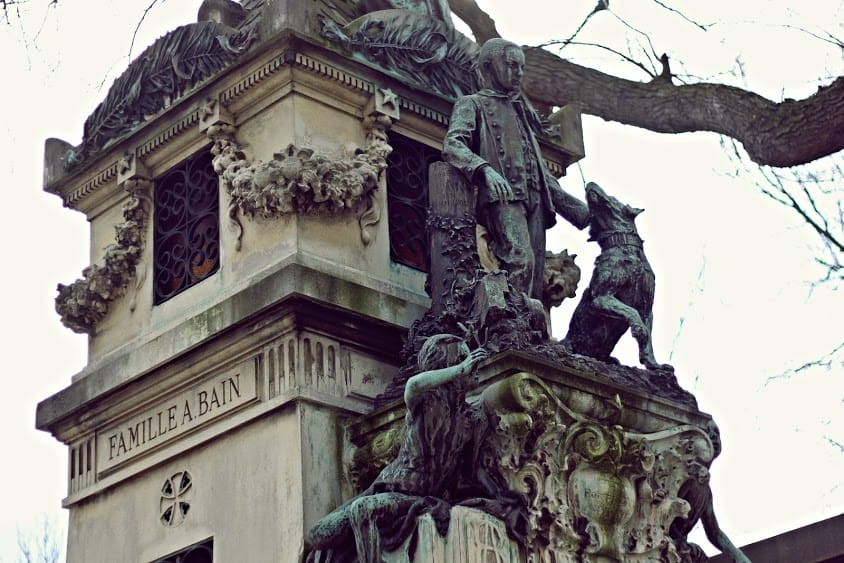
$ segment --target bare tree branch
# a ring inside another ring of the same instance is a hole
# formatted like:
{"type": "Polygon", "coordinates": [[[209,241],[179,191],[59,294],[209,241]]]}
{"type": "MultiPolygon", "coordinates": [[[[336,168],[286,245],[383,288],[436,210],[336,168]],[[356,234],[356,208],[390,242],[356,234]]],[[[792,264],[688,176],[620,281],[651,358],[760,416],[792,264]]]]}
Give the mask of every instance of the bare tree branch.
{"type": "Polygon", "coordinates": [[[651,57],[658,59],[659,57],[656,50],[653,45],[649,35],[631,24],[611,10],[610,13],[624,26],[645,39],[651,52],[649,53],[643,49],[650,60],[651,57]]]}
{"type": "Polygon", "coordinates": [[[795,212],[820,238],[822,250],[814,260],[825,269],[825,277],[819,282],[844,281],[844,208],[842,204],[840,182],[842,175],[838,156],[832,156],[812,165],[824,168],[822,172],[813,170],[810,165],[783,170],[760,166],[753,167],[748,164],[747,159],[733,139],[723,137],[721,143],[736,166],[735,176],[751,180],[765,196],[795,212]]]}
{"type": "Polygon", "coordinates": [[[540,47],[553,46],[560,45],[560,49],[564,48],[566,45],[587,46],[607,51],[632,64],[644,71],[650,78],[655,78],[656,74],[641,63],[630,56],[607,46],[599,44],[565,40],[564,42],[552,41],[540,45],[540,47]]]}
{"type": "Polygon", "coordinates": [[[676,14],[689,23],[697,27],[703,31],[706,31],[715,24],[702,24],[695,21],[689,18],[684,14],[678,10],[669,6],[668,6],[659,0],[653,0],[654,3],[667,10],[676,14]]]}
{"type": "Polygon", "coordinates": [[[842,453],[844,453],[844,444],[841,443],[830,437],[826,435],[822,436],[828,443],[834,447],[838,448],[841,452],[842,453]]]}
{"type": "Polygon", "coordinates": [[[475,0],[448,0],[451,10],[470,27],[477,43],[481,45],[489,39],[500,37],[494,21],[487,13],[480,8],[475,0]]]}
{"type": "Polygon", "coordinates": [[[788,379],[797,374],[815,368],[820,368],[828,370],[834,368],[840,368],[844,363],[840,356],[842,351],[844,351],[844,342],[837,345],[834,349],[821,357],[807,362],[796,368],[787,370],[777,375],[771,376],[766,379],[765,385],[774,381],[782,379],[788,379]]]}
{"type": "MultiPolygon", "coordinates": [[[[696,278],[696,282],[695,286],[691,292],[689,301],[687,305],[686,311],[693,311],[696,306],[696,298],[704,292],[706,268],[707,268],[707,259],[705,253],[702,257],[701,265],[696,278]]],[[[684,329],[686,318],[686,312],[680,316],[678,325],[672,341],[668,361],[670,362],[673,358],[679,341],[684,329]]]]}
{"type": "Polygon", "coordinates": [[[561,51],[566,46],[572,43],[575,38],[586,25],[591,18],[597,13],[608,9],[608,0],[598,0],[597,4],[593,10],[589,13],[569,38],[559,43],[561,51]]]}
{"type": "MultiPolygon", "coordinates": [[[[844,149],[844,77],[837,78],[808,98],[775,102],[747,90],[722,84],[704,83],[676,85],[667,80],[652,80],[646,83],[627,80],[578,65],[540,48],[528,47],[525,51],[527,62],[524,89],[540,109],[577,103],[584,113],[662,133],[713,131],[739,140],[753,162],[776,167],[789,167],[813,161],[844,149]]],[[[469,26],[479,43],[499,35],[494,22],[473,0],[449,0],[452,10],[469,26]]]]}
{"type": "Polygon", "coordinates": [[[18,561],[25,563],[57,563],[61,557],[64,534],[63,530],[54,519],[44,516],[42,522],[40,531],[25,534],[19,529],[17,533],[17,541],[19,554],[18,561]]]}
{"type": "MultiPolygon", "coordinates": [[[[840,240],[838,236],[831,230],[829,221],[823,212],[819,209],[815,196],[809,191],[809,187],[805,178],[796,177],[792,180],[797,184],[797,191],[803,194],[804,203],[800,202],[794,194],[794,190],[785,185],[783,177],[774,171],[762,168],[761,173],[780,197],[775,199],[797,212],[812,229],[838,253],[844,253],[844,240],[840,240]]],[[[760,186],[770,196],[771,189],[760,186]]]]}
{"type": "Polygon", "coordinates": [[[788,100],[778,103],[746,90],[723,84],[701,83],[689,85],[675,85],[665,80],[655,80],[645,83],[628,80],[575,64],[542,49],[527,46],[525,50],[527,64],[524,89],[540,109],[577,103],[585,113],[662,133],[676,133],[696,131],[712,131],[732,137],[742,143],[750,158],[756,163],[779,167],[787,167],[809,162],[844,149],[844,77],[840,77],[803,101],[788,100]]]}
{"type": "Polygon", "coordinates": [[[782,27],[795,30],[801,32],[821,41],[827,42],[840,48],[844,49],[844,41],[835,37],[835,36],[828,32],[824,32],[826,36],[825,37],[801,27],[788,24],[783,24],[782,27]]]}
{"type": "Polygon", "coordinates": [[[153,7],[157,4],[158,0],[153,0],[144,11],[139,20],[133,33],[128,54],[127,55],[128,58],[131,59],[133,47],[139,30],[148,13],[152,10],[153,7]]]}

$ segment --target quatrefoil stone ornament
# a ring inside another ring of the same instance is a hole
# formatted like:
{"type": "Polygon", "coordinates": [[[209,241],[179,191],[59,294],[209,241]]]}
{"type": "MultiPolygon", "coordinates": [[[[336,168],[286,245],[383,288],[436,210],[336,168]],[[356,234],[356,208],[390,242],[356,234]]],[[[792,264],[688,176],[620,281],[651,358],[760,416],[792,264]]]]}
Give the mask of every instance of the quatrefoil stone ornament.
{"type": "Polygon", "coordinates": [[[187,516],[190,509],[190,503],[192,495],[192,476],[186,471],[181,471],[176,473],[165,481],[161,489],[160,508],[160,519],[163,525],[167,527],[173,527],[177,526],[183,522],[187,516]]]}

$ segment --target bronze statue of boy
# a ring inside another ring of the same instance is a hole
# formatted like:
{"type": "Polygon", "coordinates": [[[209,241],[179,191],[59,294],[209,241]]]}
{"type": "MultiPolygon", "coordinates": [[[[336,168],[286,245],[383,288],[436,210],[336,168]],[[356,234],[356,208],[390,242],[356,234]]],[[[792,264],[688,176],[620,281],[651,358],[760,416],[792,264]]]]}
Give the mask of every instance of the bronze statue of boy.
{"type": "Polygon", "coordinates": [[[478,65],[486,87],[478,92],[458,99],[454,107],[449,129],[444,140],[443,159],[461,171],[478,189],[476,218],[489,232],[491,249],[508,275],[510,283],[533,299],[541,299],[543,286],[546,229],[554,225],[557,213],[581,230],[588,224],[589,212],[586,204],[563,190],[545,166],[536,137],[543,129],[541,118],[519,91],[525,60],[520,46],[502,39],[491,39],[480,48],[478,65]]]}

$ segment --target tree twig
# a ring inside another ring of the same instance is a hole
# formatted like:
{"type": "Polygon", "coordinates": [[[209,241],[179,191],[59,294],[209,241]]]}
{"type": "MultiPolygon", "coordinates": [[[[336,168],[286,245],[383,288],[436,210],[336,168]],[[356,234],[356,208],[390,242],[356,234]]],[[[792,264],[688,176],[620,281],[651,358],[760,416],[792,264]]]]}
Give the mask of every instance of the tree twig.
{"type": "Polygon", "coordinates": [[[608,9],[608,4],[607,0],[598,0],[598,1],[595,7],[585,18],[580,24],[576,30],[572,33],[570,37],[562,42],[560,49],[561,50],[571,43],[582,30],[593,16],[597,13],[608,9]]]}
{"type": "Polygon", "coordinates": [[[689,23],[697,27],[705,32],[709,30],[707,29],[715,24],[702,24],[693,20],[687,16],[682,12],[665,4],[659,0],[654,0],[652,1],[661,7],[678,15],[683,19],[689,23]]]}
{"type": "MultiPolygon", "coordinates": [[[[591,47],[608,51],[620,57],[626,61],[638,67],[646,73],[649,77],[654,78],[655,74],[644,65],[630,56],[607,46],[595,43],[571,41],[567,45],[573,45],[591,47]]],[[[539,47],[554,46],[558,46],[562,41],[554,40],[539,45],[539,47]]]]}
{"type": "Polygon", "coordinates": [[[158,2],[158,0],[153,0],[149,5],[144,11],[139,20],[133,33],[128,54],[127,53],[127,57],[131,60],[132,50],[139,30],[144,20],[147,15],[151,10],[158,2]]]}
{"type": "Polygon", "coordinates": [[[796,368],[787,370],[777,375],[769,376],[766,380],[764,385],[777,380],[788,379],[797,374],[813,368],[820,368],[831,369],[836,361],[841,359],[838,356],[840,352],[844,351],[844,342],[841,342],[831,351],[821,357],[804,363],[796,368]]]}

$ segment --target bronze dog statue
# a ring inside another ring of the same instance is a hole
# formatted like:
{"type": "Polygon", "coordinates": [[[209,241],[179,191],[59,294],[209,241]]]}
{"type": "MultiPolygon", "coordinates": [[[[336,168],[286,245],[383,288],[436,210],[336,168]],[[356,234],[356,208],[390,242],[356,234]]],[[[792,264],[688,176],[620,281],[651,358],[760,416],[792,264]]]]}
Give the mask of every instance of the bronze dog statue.
{"type": "Polygon", "coordinates": [[[620,338],[629,329],[639,345],[639,361],[648,369],[674,369],[667,365],[659,364],[654,357],[651,338],[652,316],[655,282],[653,271],[644,253],[642,240],[639,236],[634,221],[643,210],[631,207],[606,194],[600,186],[590,182],[586,188],[586,198],[590,213],[590,240],[600,244],[601,252],[596,260],[591,280],[572,316],[568,332],[562,344],[567,351],[609,362],[618,363],[610,355],[620,338]]]}

